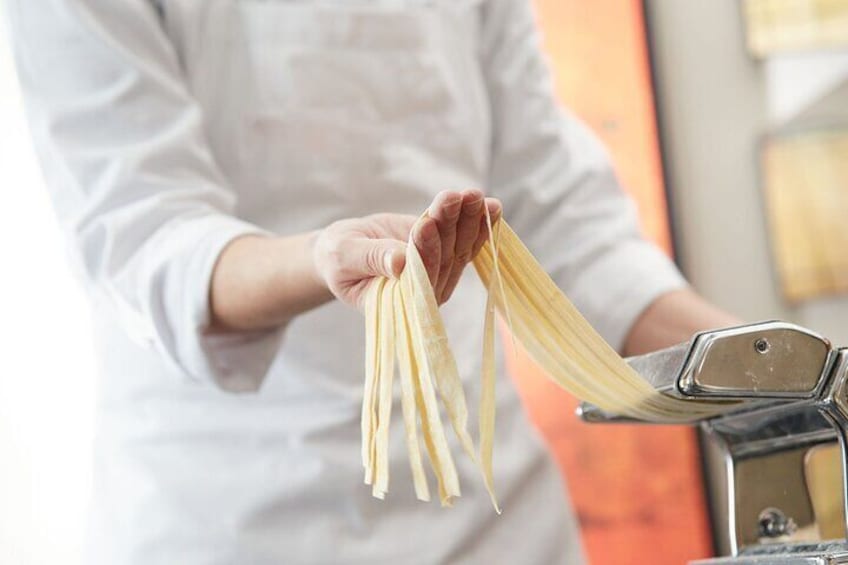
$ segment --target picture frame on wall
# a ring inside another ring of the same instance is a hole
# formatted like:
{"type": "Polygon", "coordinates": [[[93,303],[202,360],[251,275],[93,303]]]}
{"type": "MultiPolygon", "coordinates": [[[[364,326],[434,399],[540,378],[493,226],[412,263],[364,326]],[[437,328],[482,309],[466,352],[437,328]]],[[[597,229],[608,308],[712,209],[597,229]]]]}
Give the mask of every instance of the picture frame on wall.
{"type": "Polygon", "coordinates": [[[784,299],[791,304],[828,295],[848,293],[848,212],[848,128],[830,128],[769,136],[764,140],[761,153],[762,179],[765,207],[775,265],[784,299]]]}
{"type": "Polygon", "coordinates": [[[848,49],[848,0],[743,0],[743,6],[748,48],[755,57],[764,58],[770,55],[789,52],[844,48],[848,49]]]}

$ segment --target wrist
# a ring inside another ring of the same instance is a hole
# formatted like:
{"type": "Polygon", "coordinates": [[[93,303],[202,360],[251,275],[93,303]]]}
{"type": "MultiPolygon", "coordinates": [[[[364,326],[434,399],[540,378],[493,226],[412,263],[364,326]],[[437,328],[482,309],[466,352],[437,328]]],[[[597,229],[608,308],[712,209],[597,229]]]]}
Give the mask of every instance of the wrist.
{"type": "Polygon", "coordinates": [[[306,270],[307,277],[315,287],[328,294],[332,294],[328,284],[319,267],[320,263],[318,255],[318,244],[320,238],[325,230],[321,229],[306,233],[306,249],[307,253],[306,270]]]}

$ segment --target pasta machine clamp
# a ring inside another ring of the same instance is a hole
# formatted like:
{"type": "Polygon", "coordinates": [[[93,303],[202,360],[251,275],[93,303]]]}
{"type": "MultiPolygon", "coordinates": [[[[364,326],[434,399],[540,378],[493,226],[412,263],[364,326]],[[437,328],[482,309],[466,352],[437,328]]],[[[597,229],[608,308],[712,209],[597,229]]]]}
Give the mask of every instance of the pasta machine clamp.
{"type": "MultiPolygon", "coordinates": [[[[687,342],[661,351],[628,359],[628,363],[658,391],[695,403],[721,401],[734,403],[727,412],[695,422],[702,432],[705,470],[716,548],[722,557],[696,561],[689,565],[825,565],[848,564],[848,525],[846,521],[846,455],[848,423],[848,348],[835,349],[827,339],[794,324],[773,321],[700,333],[687,342]]],[[[635,421],[584,403],[577,412],[587,422],[635,421]]]]}

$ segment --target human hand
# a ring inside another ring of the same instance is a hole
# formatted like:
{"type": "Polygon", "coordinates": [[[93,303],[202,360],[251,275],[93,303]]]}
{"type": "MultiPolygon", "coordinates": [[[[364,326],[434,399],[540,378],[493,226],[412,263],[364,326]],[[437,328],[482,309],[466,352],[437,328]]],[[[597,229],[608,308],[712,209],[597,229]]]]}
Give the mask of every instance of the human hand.
{"type": "Polygon", "coordinates": [[[445,191],[438,194],[427,211],[427,216],[419,222],[415,216],[386,213],[335,222],[319,233],[313,246],[313,260],[318,277],[340,301],[362,308],[365,291],[372,280],[378,276],[398,278],[405,267],[406,246],[412,230],[412,240],[421,255],[439,305],[448,300],[456,286],[464,268],[476,255],[488,237],[484,201],[494,223],[499,219],[501,212],[500,201],[485,197],[480,190],[461,191],[445,191]]]}

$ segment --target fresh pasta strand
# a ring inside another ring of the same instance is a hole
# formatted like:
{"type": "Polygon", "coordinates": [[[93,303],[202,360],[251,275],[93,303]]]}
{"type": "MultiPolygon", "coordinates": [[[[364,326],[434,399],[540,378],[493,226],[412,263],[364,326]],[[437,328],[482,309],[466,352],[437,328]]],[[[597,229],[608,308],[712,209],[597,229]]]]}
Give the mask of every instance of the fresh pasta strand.
{"type": "Polygon", "coordinates": [[[553,381],[581,399],[590,402],[607,411],[642,419],[667,422],[688,422],[726,411],[732,404],[725,402],[695,403],[665,395],[643,380],[597,333],[559,289],[503,219],[493,224],[487,212],[489,239],[472,263],[488,294],[485,314],[479,414],[479,451],[475,451],[473,441],[467,430],[468,410],[456,362],[450,347],[434,293],[418,250],[411,241],[407,245],[406,266],[398,281],[378,277],[369,287],[365,300],[366,362],[362,417],[362,457],[366,484],[371,484],[374,497],[383,498],[388,490],[388,439],[394,370],[398,366],[405,437],[416,497],[424,501],[431,499],[420,448],[418,428],[437,483],[441,504],[448,507],[460,493],[459,478],[439,413],[439,399],[462,449],[478,467],[496,512],[501,513],[494,491],[493,464],[495,416],[495,311],[503,315],[512,336],[553,381]]]}

